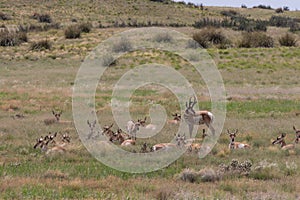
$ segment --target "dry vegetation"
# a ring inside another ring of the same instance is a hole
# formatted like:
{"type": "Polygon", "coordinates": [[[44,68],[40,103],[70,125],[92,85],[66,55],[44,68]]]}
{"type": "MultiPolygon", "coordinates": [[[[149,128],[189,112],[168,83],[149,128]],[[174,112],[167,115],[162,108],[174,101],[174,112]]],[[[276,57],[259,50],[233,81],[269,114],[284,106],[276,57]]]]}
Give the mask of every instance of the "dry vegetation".
{"type": "MultiPolygon", "coordinates": [[[[224,44],[209,40],[208,51],[216,63],[223,77],[227,93],[227,116],[224,129],[239,129],[240,134],[236,140],[252,145],[250,150],[228,150],[229,138],[225,130],[210,154],[203,159],[198,159],[196,154],[187,152],[179,159],[169,166],[156,172],[144,174],[132,174],[120,172],[103,165],[90,155],[82,144],[72,123],[56,123],[50,126],[44,126],[44,119],[51,117],[51,110],[63,110],[62,120],[72,120],[72,88],[77,71],[86,55],[100,42],[119,32],[127,30],[132,26],[151,25],[167,26],[192,37],[202,31],[193,27],[195,21],[202,17],[223,18],[222,11],[233,10],[252,19],[269,20],[273,15],[277,15],[300,19],[300,12],[288,11],[278,14],[273,10],[260,9],[224,8],[209,7],[203,10],[175,3],[162,3],[143,0],[113,1],[45,1],[39,4],[32,0],[24,1],[2,1],[0,11],[0,26],[19,25],[20,32],[16,31],[11,34],[26,33],[28,41],[7,46],[0,46],[0,199],[26,198],[31,199],[143,199],[193,199],[200,198],[213,199],[294,199],[299,198],[300,144],[293,151],[283,151],[277,146],[271,145],[271,140],[276,138],[281,132],[286,132],[289,144],[294,138],[293,124],[300,129],[299,86],[299,32],[290,32],[288,27],[268,26],[266,32],[258,32],[273,39],[273,47],[263,48],[251,46],[247,48],[238,48],[246,33],[226,27],[210,29],[224,44]],[[71,140],[66,153],[48,156],[33,146],[37,138],[48,133],[57,131],[70,134],[71,140]],[[80,32],[80,37],[67,37],[66,32],[71,26],[80,32]]],[[[209,93],[201,76],[196,76],[192,68],[186,61],[175,55],[157,50],[147,50],[128,53],[120,58],[109,67],[100,81],[96,96],[97,116],[104,116],[102,125],[111,123],[113,119],[109,105],[112,87],[124,73],[135,66],[151,62],[171,65],[191,82],[200,99],[199,106],[203,109],[210,109],[209,93]]],[[[173,112],[179,110],[175,97],[170,91],[158,86],[145,86],[134,93],[130,109],[134,118],[147,116],[152,103],[159,103],[165,107],[170,119],[173,112]]],[[[138,139],[136,146],[127,149],[139,151],[144,141],[152,145],[158,142],[167,142],[171,137],[169,133],[177,130],[176,126],[166,125],[161,134],[150,139],[138,139]]],[[[155,39],[161,41],[170,40],[169,35],[161,35],[155,39]]],[[[122,48],[130,48],[130,41],[123,41],[122,48]]],[[[121,51],[120,46],[116,46],[116,52],[121,51]]],[[[107,63],[112,62],[108,56],[107,63]]],[[[201,138],[201,132],[196,136],[201,138]]]]}

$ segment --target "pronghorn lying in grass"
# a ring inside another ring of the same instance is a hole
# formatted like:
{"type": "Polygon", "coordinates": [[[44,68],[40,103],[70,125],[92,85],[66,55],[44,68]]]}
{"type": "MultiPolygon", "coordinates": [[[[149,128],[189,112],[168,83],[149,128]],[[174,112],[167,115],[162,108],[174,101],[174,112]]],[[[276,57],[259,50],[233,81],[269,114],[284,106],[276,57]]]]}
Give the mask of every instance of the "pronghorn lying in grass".
{"type": "Polygon", "coordinates": [[[192,96],[189,100],[189,102],[186,102],[186,109],[184,115],[185,122],[188,124],[189,130],[190,138],[192,138],[192,134],[194,126],[195,125],[199,125],[204,124],[211,130],[212,134],[215,134],[215,130],[212,125],[214,118],[213,114],[210,112],[205,110],[199,111],[195,111],[193,107],[197,103],[195,95],[192,102],[192,96]]]}
{"type": "Polygon", "coordinates": [[[142,127],[143,127],[148,130],[156,130],[156,127],[158,127],[154,124],[148,124],[146,125],[147,116],[146,118],[145,116],[144,120],[139,120],[140,123],[142,127]]]}
{"type": "Polygon", "coordinates": [[[67,151],[65,147],[69,142],[70,144],[70,136],[68,134],[64,134],[62,135],[61,136],[61,141],[58,143],[55,142],[55,145],[52,147],[47,148],[46,152],[46,156],[48,154],[60,153],[63,153],[67,151]]]}
{"type": "Polygon", "coordinates": [[[113,126],[113,122],[110,126],[106,125],[103,127],[102,135],[104,135],[104,134],[108,136],[109,137],[113,136],[114,134],[114,133],[111,129],[113,126]]]}
{"type": "Polygon", "coordinates": [[[297,130],[294,125],[293,128],[296,134],[296,139],[295,137],[294,143],[288,144],[286,144],[285,139],[286,135],[287,134],[283,133],[279,136],[272,142],[273,146],[275,144],[279,144],[281,145],[281,149],[283,150],[287,150],[294,149],[296,144],[299,142],[300,136],[300,130],[297,130]]]}
{"type": "Polygon", "coordinates": [[[136,138],[129,138],[133,136],[130,136],[125,133],[120,129],[118,129],[116,134],[115,132],[114,134],[111,138],[110,136],[110,141],[112,142],[116,142],[116,141],[122,146],[126,146],[135,145],[136,143],[136,138]]]}
{"type": "MultiPolygon", "coordinates": [[[[195,138],[192,139],[188,139],[186,140],[187,144],[186,147],[188,147],[188,151],[190,152],[194,152],[198,153],[200,151],[201,145],[200,143],[196,143],[194,142],[199,140],[201,139],[195,138]]],[[[202,138],[201,140],[203,140],[207,135],[205,131],[205,130],[204,128],[202,134],[202,138]]]]}
{"type": "Polygon", "coordinates": [[[150,151],[154,152],[153,151],[163,150],[167,150],[171,148],[180,147],[182,147],[185,143],[185,136],[183,135],[184,136],[177,135],[176,138],[176,144],[172,143],[163,143],[157,144],[151,147],[150,150],[150,151]]]}
{"type": "Polygon", "coordinates": [[[178,124],[181,120],[181,115],[179,113],[175,113],[171,115],[174,117],[172,120],[168,120],[168,124],[178,124]]]}
{"type": "Polygon", "coordinates": [[[54,112],[56,111],[52,110],[52,113],[54,117],[45,119],[44,121],[45,125],[50,125],[55,123],[68,124],[72,122],[70,121],[64,121],[60,120],[60,116],[61,118],[62,111],[54,112]]]}
{"type": "Polygon", "coordinates": [[[58,143],[55,141],[56,135],[57,137],[57,132],[52,135],[53,134],[49,133],[50,134],[44,137],[39,137],[41,138],[37,139],[37,143],[34,146],[34,148],[38,148],[36,147],[40,146],[41,150],[47,154],[59,152],[60,153],[66,152],[66,151],[65,147],[67,143],[70,143],[70,136],[67,134],[65,134],[61,135],[61,139],[60,143],[58,143]],[[47,145],[52,144],[55,146],[50,147],[47,145]]]}
{"type": "Polygon", "coordinates": [[[235,142],[235,138],[238,132],[238,129],[235,130],[235,132],[230,132],[227,128],[227,133],[229,134],[230,140],[229,149],[241,149],[250,148],[250,145],[245,143],[235,142]]]}

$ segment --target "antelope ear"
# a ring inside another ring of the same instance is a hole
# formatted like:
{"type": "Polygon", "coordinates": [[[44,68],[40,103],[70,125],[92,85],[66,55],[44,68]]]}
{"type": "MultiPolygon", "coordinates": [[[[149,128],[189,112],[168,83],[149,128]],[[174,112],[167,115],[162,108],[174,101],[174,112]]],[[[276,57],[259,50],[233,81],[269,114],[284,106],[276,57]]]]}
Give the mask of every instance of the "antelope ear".
{"type": "Polygon", "coordinates": [[[53,110],[52,109],[52,114],[55,115],[55,111],[53,110]]]}
{"type": "Polygon", "coordinates": [[[87,119],[87,124],[90,125],[89,119],[88,121],[87,119]]]}

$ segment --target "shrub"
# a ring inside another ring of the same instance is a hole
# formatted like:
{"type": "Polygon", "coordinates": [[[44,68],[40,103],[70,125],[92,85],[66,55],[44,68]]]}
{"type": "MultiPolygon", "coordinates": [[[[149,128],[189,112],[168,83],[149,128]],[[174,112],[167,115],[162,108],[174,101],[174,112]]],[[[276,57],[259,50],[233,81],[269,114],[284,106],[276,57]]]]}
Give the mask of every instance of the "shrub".
{"type": "Polygon", "coordinates": [[[172,42],[173,38],[172,37],[169,33],[158,33],[160,34],[156,34],[154,38],[155,41],[160,43],[161,42],[165,42],[167,43],[170,42],[168,43],[172,42]]]}
{"type": "Polygon", "coordinates": [[[269,4],[268,6],[260,4],[261,5],[259,5],[255,7],[252,8],[268,9],[272,9],[272,8],[269,4]]]}
{"type": "Polygon", "coordinates": [[[237,12],[233,10],[223,10],[225,11],[221,11],[221,14],[224,16],[230,17],[238,15],[238,12],[237,12]]]}
{"type": "Polygon", "coordinates": [[[193,38],[196,41],[204,48],[208,48],[210,44],[218,45],[221,46],[230,45],[230,42],[221,31],[214,28],[206,28],[208,29],[203,29],[203,30],[197,33],[194,33],[193,38]]]}
{"type": "Polygon", "coordinates": [[[48,14],[42,14],[38,15],[38,21],[42,23],[51,23],[52,21],[51,16],[48,14]]]}
{"type": "Polygon", "coordinates": [[[73,39],[80,38],[81,36],[81,32],[80,28],[76,25],[72,25],[68,27],[67,27],[64,33],[65,34],[65,38],[69,39],[73,39]]]}
{"type": "Polygon", "coordinates": [[[243,5],[242,3],[241,8],[247,8],[247,7],[244,3],[243,5]]]}
{"type": "Polygon", "coordinates": [[[3,20],[9,20],[12,18],[6,14],[2,12],[0,12],[0,19],[3,20]]]}
{"type": "Polygon", "coordinates": [[[82,31],[80,32],[89,33],[91,31],[92,25],[91,23],[87,22],[79,24],[79,29],[82,31]]]}
{"type": "Polygon", "coordinates": [[[0,33],[0,46],[15,46],[21,44],[22,42],[26,42],[28,41],[27,34],[24,32],[11,32],[5,31],[0,33]]]}
{"type": "Polygon", "coordinates": [[[296,46],[297,41],[296,39],[292,34],[286,33],[285,35],[279,38],[279,42],[281,46],[286,46],[290,47],[292,46],[296,46]]]}
{"type": "Polygon", "coordinates": [[[278,8],[274,11],[277,13],[283,13],[285,11],[281,8],[278,8]]]}
{"type": "Polygon", "coordinates": [[[132,48],[131,42],[126,38],[121,38],[119,42],[118,40],[113,46],[113,51],[117,53],[119,52],[123,52],[130,51],[132,48]]]}
{"type": "Polygon", "coordinates": [[[291,18],[282,16],[273,16],[269,19],[269,23],[271,26],[284,27],[289,27],[294,21],[295,23],[295,20],[291,18]]]}
{"type": "Polygon", "coordinates": [[[30,50],[39,50],[37,51],[47,49],[51,49],[51,45],[52,46],[50,42],[46,39],[45,40],[37,41],[38,42],[33,42],[30,47],[30,50]]]}
{"type": "Polygon", "coordinates": [[[261,32],[248,32],[243,34],[242,39],[237,46],[245,48],[250,48],[263,47],[270,48],[274,46],[274,39],[273,41],[272,37],[268,36],[265,34],[261,32]]]}

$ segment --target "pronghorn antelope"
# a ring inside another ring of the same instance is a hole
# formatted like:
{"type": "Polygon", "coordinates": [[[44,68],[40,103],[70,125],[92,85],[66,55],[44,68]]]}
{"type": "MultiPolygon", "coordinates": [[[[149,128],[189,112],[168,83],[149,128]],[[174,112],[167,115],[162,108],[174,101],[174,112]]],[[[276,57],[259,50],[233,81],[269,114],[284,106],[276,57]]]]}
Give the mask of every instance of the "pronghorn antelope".
{"type": "Polygon", "coordinates": [[[148,153],[147,146],[148,148],[148,145],[145,141],[141,147],[140,153],[148,153]]]}
{"type": "Polygon", "coordinates": [[[202,139],[197,138],[189,139],[186,140],[187,143],[186,146],[187,147],[189,152],[194,152],[192,151],[196,152],[196,153],[200,151],[201,145],[200,143],[195,143],[195,141],[199,141],[204,139],[207,135],[205,131],[205,129],[203,129],[202,134],[202,139]]]}
{"type": "Polygon", "coordinates": [[[175,113],[171,115],[174,117],[172,120],[168,120],[168,124],[178,124],[181,120],[181,115],[177,113],[175,113]]]}
{"type": "Polygon", "coordinates": [[[189,102],[186,102],[186,109],[184,114],[184,118],[187,124],[188,124],[189,130],[190,138],[192,138],[192,134],[194,126],[195,125],[199,125],[204,124],[211,130],[212,134],[215,134],[215,130],[212,125],[214,118],[213,114],[210,112],[205,110],[199,111],[195,111],[193,108],[196,103],[197,103],[195,95],[192,102],[192,96],[189,100],[189,102]]]}
{"type": "Polygon", "coordinates": [[[121,146],[126,146],[135,145],[136,143],[136,138],[131,138],[133,139],[128,139],[124,140],[121,144],[121,146]]]}
{"type": "Polygon", "coordinates": [[[52,113],[54,117],[45,119],[44,121],[45,125],[50,125],[56,123],[58,123],[60,119],[62,112],[63,111],[56,112],[53,110],[52,109],[52,113]]]}
{"type": "Polygon", "coordinates": [[[69,135],[67,134],[63,134],[61,137],[61,142],[59,143],[54,143],[56,144],[52,147],[46,149],[46,155],[48,154],[59,153],[63,153],[67,151],[65,147],[69,142],[70,144],[70,139],[71,139],[69,135]]]}
{"type": "Polygon", "coordinates": [[[113,126],[113,122],[110,126],[106,125],[103,127],[102,135],[106,134],[109,138],[110,137],[114,135],[114,133],[111,129],[113,126]]]}
{"type": "Polygon", "coordinates": [[[295,126],[293,126],[294,132],[295,130],[296,136],[295,143],[298,143],[300,139],[300,130],[295,128],[295,126]]]}
{"type": "Polygon", "coordinates": [[[143,120],[138,119],[138,121],[136,122],[132,120],[128,121],[127,124],[126,128],[128,132],[128,134],[134,137],[136,137],[136,134],[139,129],[140,125],[141,127],[141,121],[143,120]]]}
{"type": "Polygon", "coordinates": [[[150,150],[151,152],[161,150],[167,150],[171,148],[178,147],[182,147],[185,143],[185,136],[183,135],[184,136],[177,135],[176,138],[176,144],[172,143],[163,143],[157,144],[151,147],[150,150]]]}
{"type": "Polygon", "coordinates": [[[34,146],[34,148],[38,148],[36,147],[40,146],[41,150],[47,154],[53,153],[57,152],[62,153],[66,151],[65,147],[67,143],[70,143],[70,136],[67,134],[65,134],[61,135],[61,142],[59,143],[56,142],[55,139],[57,135],[57,132],[55,132],[52,136],[51,131],[49,134],[44,137],[41,136],[38,140],[37,138],[37,142],[34,146]],[[51,144],[55,145],[51,147],[47,146],[49,145],[51,144]]]}
{"type": "Polygon", "coordinates": [[[144,120],[139,120],[142,127],[143,127],[148,130],[156,130],[156,125],[154,124],[148,124],[146,125],[147,116],[146,118],[145,116],[144,120]]]}
{"type": "Polygon", "coordinates": [[[230,138],[229,149],[241,149],[250,148],[250,145],[245,143],[235,142],[235,138],[238,132],[238,129],[235,130],[235,132],[230,132],[227,128],[227,133],[228,133],[230,138]]]}
{"type": "Polygon", "coordinates": [[[56,111],[52,110],[52,113],[54,117],[45,119],[44,121],[45,125],[50,125],[56,123],[64,124],[68,124],[72,123],[71,121],[61,120],[60,117],[61,117],[62,111],[54,112],[56,111]]]}
{"type": "Polygon", "coordinates": [[[272,142],[273,146],[275,144],[279,144],[281,145],[281,149],[283,150],[287,150],[294,149],[296,144],[299,142],[300,136],[300,130],[297,130],[293,125],[293,129],[294,129],[296,133],[296,137],[294,141],[294,143],[288,144],[286,144],[285,139],[286,135],[287,134],[283,133],[279,136],[272,142]]]}
{"type": "Polygon", "coordinates": [[[90,129],[87,139],[90,139],[95,132],[95,129],[94,131],[96,124],[96,120],[95,120],[92,122],[91,123],[88,119],[87,122],[87,123],[90,129]]]}

